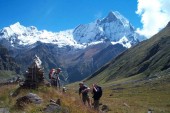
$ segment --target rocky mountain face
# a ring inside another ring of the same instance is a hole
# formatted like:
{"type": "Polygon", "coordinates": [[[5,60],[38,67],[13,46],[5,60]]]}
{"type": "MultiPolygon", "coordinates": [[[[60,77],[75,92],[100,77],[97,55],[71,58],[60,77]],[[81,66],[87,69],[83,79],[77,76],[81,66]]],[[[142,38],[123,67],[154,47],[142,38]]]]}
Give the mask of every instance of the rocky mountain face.
{"type": "Polygon", "coordinates": [[[87,75],[90,75],[100,68],[106,63],[109,61],[114,57],[115,57],[123,51],[127,49],[121,45],[111,45],[110,43],[106,42],[104,43],[95,45],[87,47],[86,49],[78,51],[73,54],[71,53],[66,56],[62,57],[65,59],[68,59],[66,60],[61,60],[64,61],[60,64],[63,64],[64,67],[66,67],[68,73],[73,76],[67,78],[71,81],[76,81],[81,80],[87,77],[87,75]],[[102,46],[102,50],[101,48],[102,46]]]}
{"type": "Polygon", "coordinates": [[[144,37],[136,33],[135,30],[127,19],[117,12],[110,12],[107,17],[88,24],[80,25],[74,29],[54,33],[45,30],[39,31],[36,27],[32,26],[28,27],[25,27],[17,23],[8,27],[3,28],[0,32],[0,44],[4,45],[9,51],[10,55],[12,55],[21,66],[21,70],[25,71],[30,62],[35,55],[35,54],[42,60],[42,64],[45,70],[47,76],[49,69],[54,68],[61,67],[63,70],[64,79],[71,82],[77,81],[83,79],[93,73],[110,60],[118,55],[125,50],[145,39],[144,37]]]}
{"type": "Polygon", "coordinates": [[[127,50],[111,61],[111,62],[104,66],[99,70],[87,79],[92,81],[97,80],[96,82],[102,80],[106,82],[119,78],[129,77],[133,76],[137,76],[140,78],[161,78],[161,76],[165,76],[169,74],[170,70],[170,25],[170,21],[167,26],[157,34],[155,35],[151,38],[147,40],[142,42],[135,46],[127,50]],[[95,78],[97,77],[98,79],[95,78]]]}
{"type": "Polygon", "coordinates": [[[9,71],[16,71],[14,72],[19,73],[20,72],[20,68],[18,64],[15,62],[14,58],[12,58],[9,54],[7,49],[1,45],[0,46],[0,71],[4,70],[9,71]]]}

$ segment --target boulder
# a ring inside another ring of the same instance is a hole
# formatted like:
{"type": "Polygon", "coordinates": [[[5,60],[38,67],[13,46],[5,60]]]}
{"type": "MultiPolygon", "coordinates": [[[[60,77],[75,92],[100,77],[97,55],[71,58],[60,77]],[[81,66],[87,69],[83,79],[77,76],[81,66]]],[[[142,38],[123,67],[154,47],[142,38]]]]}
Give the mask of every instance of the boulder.
{"type": "Polygon", "coordinates": [[[50,99],[50,105],[49,103],[43,111],[43,113],[69,113],[69,112],[68,108],[65,108],[61,106],[61,99],[57,99],[57,101],[56,101],[52,99],[50,99]]]}
{"type": "Polygon", "coordinates": [[[26,95],[31,102],[37,104],[41,104],[43,100],[36,94],[30,93],[26,95]]]}
{"type": "Polygon", "coordinates": [[[0,113],[10,113],[9,110],[9,108],[0,108],[0,113]]]}
{"type": "Polygon", "coordinates": [[[25,96],[21,97],[16,100],[17,101],[16,104],[18,107],[22,109],[24,107],[25,107],[26,104],[32,103],[37,104],[41,104],[43,100],[36,94],[30,93],[25,96]]]}
{"type": "Polygon", "coordinates": [[[61,99],[57,99],[57,101],[56,101],[52,99],[50,99],[50,103],[54,103],[60,105],[61,107],[61,99]]]}
{"type": "Polygon", "coordinates": [[[62,107],[60,105],[53,103],[48,104],[50,105],[46,105],[48,106],[44,109],[44,113],[55,113],[53,112],[57,113],[60,113],[62,111],[62,107]]]}
{"type": "Polygon", "coordinates": [[[23,109],[26,105],[27,104],[31,103],[31,102],[28,98],[27,96],[25,96],[18,98],[16,101],[16,105],[19,109],[23,109]]]}

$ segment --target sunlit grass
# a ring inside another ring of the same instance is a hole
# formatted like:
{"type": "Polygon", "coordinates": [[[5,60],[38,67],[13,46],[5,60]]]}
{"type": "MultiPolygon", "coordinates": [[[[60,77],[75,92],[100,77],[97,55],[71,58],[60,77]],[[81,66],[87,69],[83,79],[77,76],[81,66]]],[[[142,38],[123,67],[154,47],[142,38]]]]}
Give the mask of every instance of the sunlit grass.
{"type": "Polygon", "coordinates": [[[170,102],[170,85],[167,81],[163,80],[164,81],[155,81],[147,83],[140,82],[138,83],[132,83],[116,86],[109,87],[104,90],[104,95],[102,100],[103,102],[104,103],[109,105],[112,111],[110,112],[114,113],[118,112],[119,113],[144,113],[148,111],[148,109],[150,109],[154,110],[155,113],[166,113],[170,112],[170,106],[169,108],[170,102]]]}
{"type": "MultiPolygon", "coordinates": [[[[134,82],[132,82],[125,84],[120,84],[121,83],[131,80],[136,80],[137,78],[138,77],[133,77],[128,79],[124,79],[116,81],[113,81],[104,85],[100,84],[102,86],[103,90],[103,95],[100,101],[103,105],[107,105],[108,106],[110,110],[108,113],[147,113],[148,109],[150,109],[154,110],[154,113],[169,113],[170,111],[170,87],[169,78],[168,76],[161,79],[147,80],[142,81],[133,83],[134,82]],[[114,84],[119,84],[121,85],[116,85],[114,84]]],[[[58,90],[54,87],[50,87],[42,86],[35,90],[31,89],[21,89],[16,97],[9,96],[16,91],[19,86],[17,85],[11,85],[1,86],[0,89],[0,107],[4,107],[9,108],[11,113],[24,113],[22,112],[31,113],[42,113],[43,109],[50,103],[50,99],[57,100],[59,97],[61,100],[61,106],[65,109],[69,111],[71,113],[96,113],[92,109],[88,107],[83,105],[79,96],[78,91],[78,87],[79,89],[78,83],[76,83],[66,86],[68,90],[66,93],[62,93],[64,92],[58,90]],[[30,93],[30,92],[38,95],[43,99],[43,103],[35,105],[36,104],[31,103],[25,106],[23,110],[19,109],[15,106],[16,102],[16,99],[30,93]]],[[[91,84],[92,83],[85,82],[90,88],[91,84]]],[[[91,93],[89,97],[92,97],[91,93]]],[[[101,104],[100,108],[100,110],[102,106],[101,104]]]]}
{"type": "Polygon", "coordinates": [[[61,91],[60,91],[53,87],[50,87],[42,86],[35,90],[31,89],[21,89],[16,97],[13,97],[9,95],[13,93],[11,92],[15,92],[16,89],[17,91],[18,86],[14,85],[8,85],[6,86],[1,86],[0,89],[1,93],[0,94],[0,107],[2,107],[9,108],[11,113],[24,113],[22,112],[31,113],[42,113],[43,109],[47,106],[46,105],[50,104],[50,99],[57,100],[57,99],[61,99],[61,106],[65,109],[69,111],[71,113],[96,113],[93,110],[83,105],[81,101],[68,93],[64,93],[61,91]],[[35,104],[31,103],[26,105],[24,108],[24,109],[19,108],[16,106],[16,102],[17,98],[24,96],[30,92],[33,93],[37,94],[39,96],[43,99],[43,103],[41,104],[35,104]]]}
{"type": "MultiPolygon", "coordinates": [[[[142,80],[141,79],[145,77],[142,75],[138,75],[136,76],[130,77],[112,81],[107,83],[103,84],[99,82],[100,86],[102,86],[103,90],[103,95],[100,101],[103,104],[108,105],[110,109],[109,113],[147,113],[148,109],[152,109],[154,113],[170,113],[170,82],[169,84],[170,79],[169,75],[160,78],[156,78],[151,80],[142,80]],[[140,79],[142,81],[133,82],[140,79]]],[[[75,83],[68,86],[70,88],[72,95],[76,96],[79,94],[75,91],[78,89],[78,83],[75,83]]],[[[91,86],[92,82],[91,80],[84,83],[88,86],[91,86]]]]}

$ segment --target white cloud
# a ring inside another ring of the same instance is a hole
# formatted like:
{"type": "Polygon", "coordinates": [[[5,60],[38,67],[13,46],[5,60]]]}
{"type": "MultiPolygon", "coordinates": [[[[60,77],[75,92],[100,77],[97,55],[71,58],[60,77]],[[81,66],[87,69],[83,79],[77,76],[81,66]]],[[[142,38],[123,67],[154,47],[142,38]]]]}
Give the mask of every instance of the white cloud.
{"type": "Polygon", "coordinates": [[[166,25],[170,20],[170,0],[138,0],[138,8],[136,12],[137,14],[141,16],[141,22],[143,25],[143,27],[141,28],[137,28],[137,32],[149,38],[155,34],[161,29],[165,27],[166,25]]]}

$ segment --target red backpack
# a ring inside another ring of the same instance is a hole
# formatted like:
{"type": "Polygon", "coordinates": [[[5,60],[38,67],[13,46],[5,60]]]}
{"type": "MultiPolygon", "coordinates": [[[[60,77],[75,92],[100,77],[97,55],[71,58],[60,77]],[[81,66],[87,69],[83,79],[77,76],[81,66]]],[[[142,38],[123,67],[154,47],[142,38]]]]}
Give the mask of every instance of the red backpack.
{"type": "Polygon", "coordinates": [[[49,79],[52,79],[53,77],[53,75],[55,71],[55,69],[51,69],[49,73],[49,79]]]}

